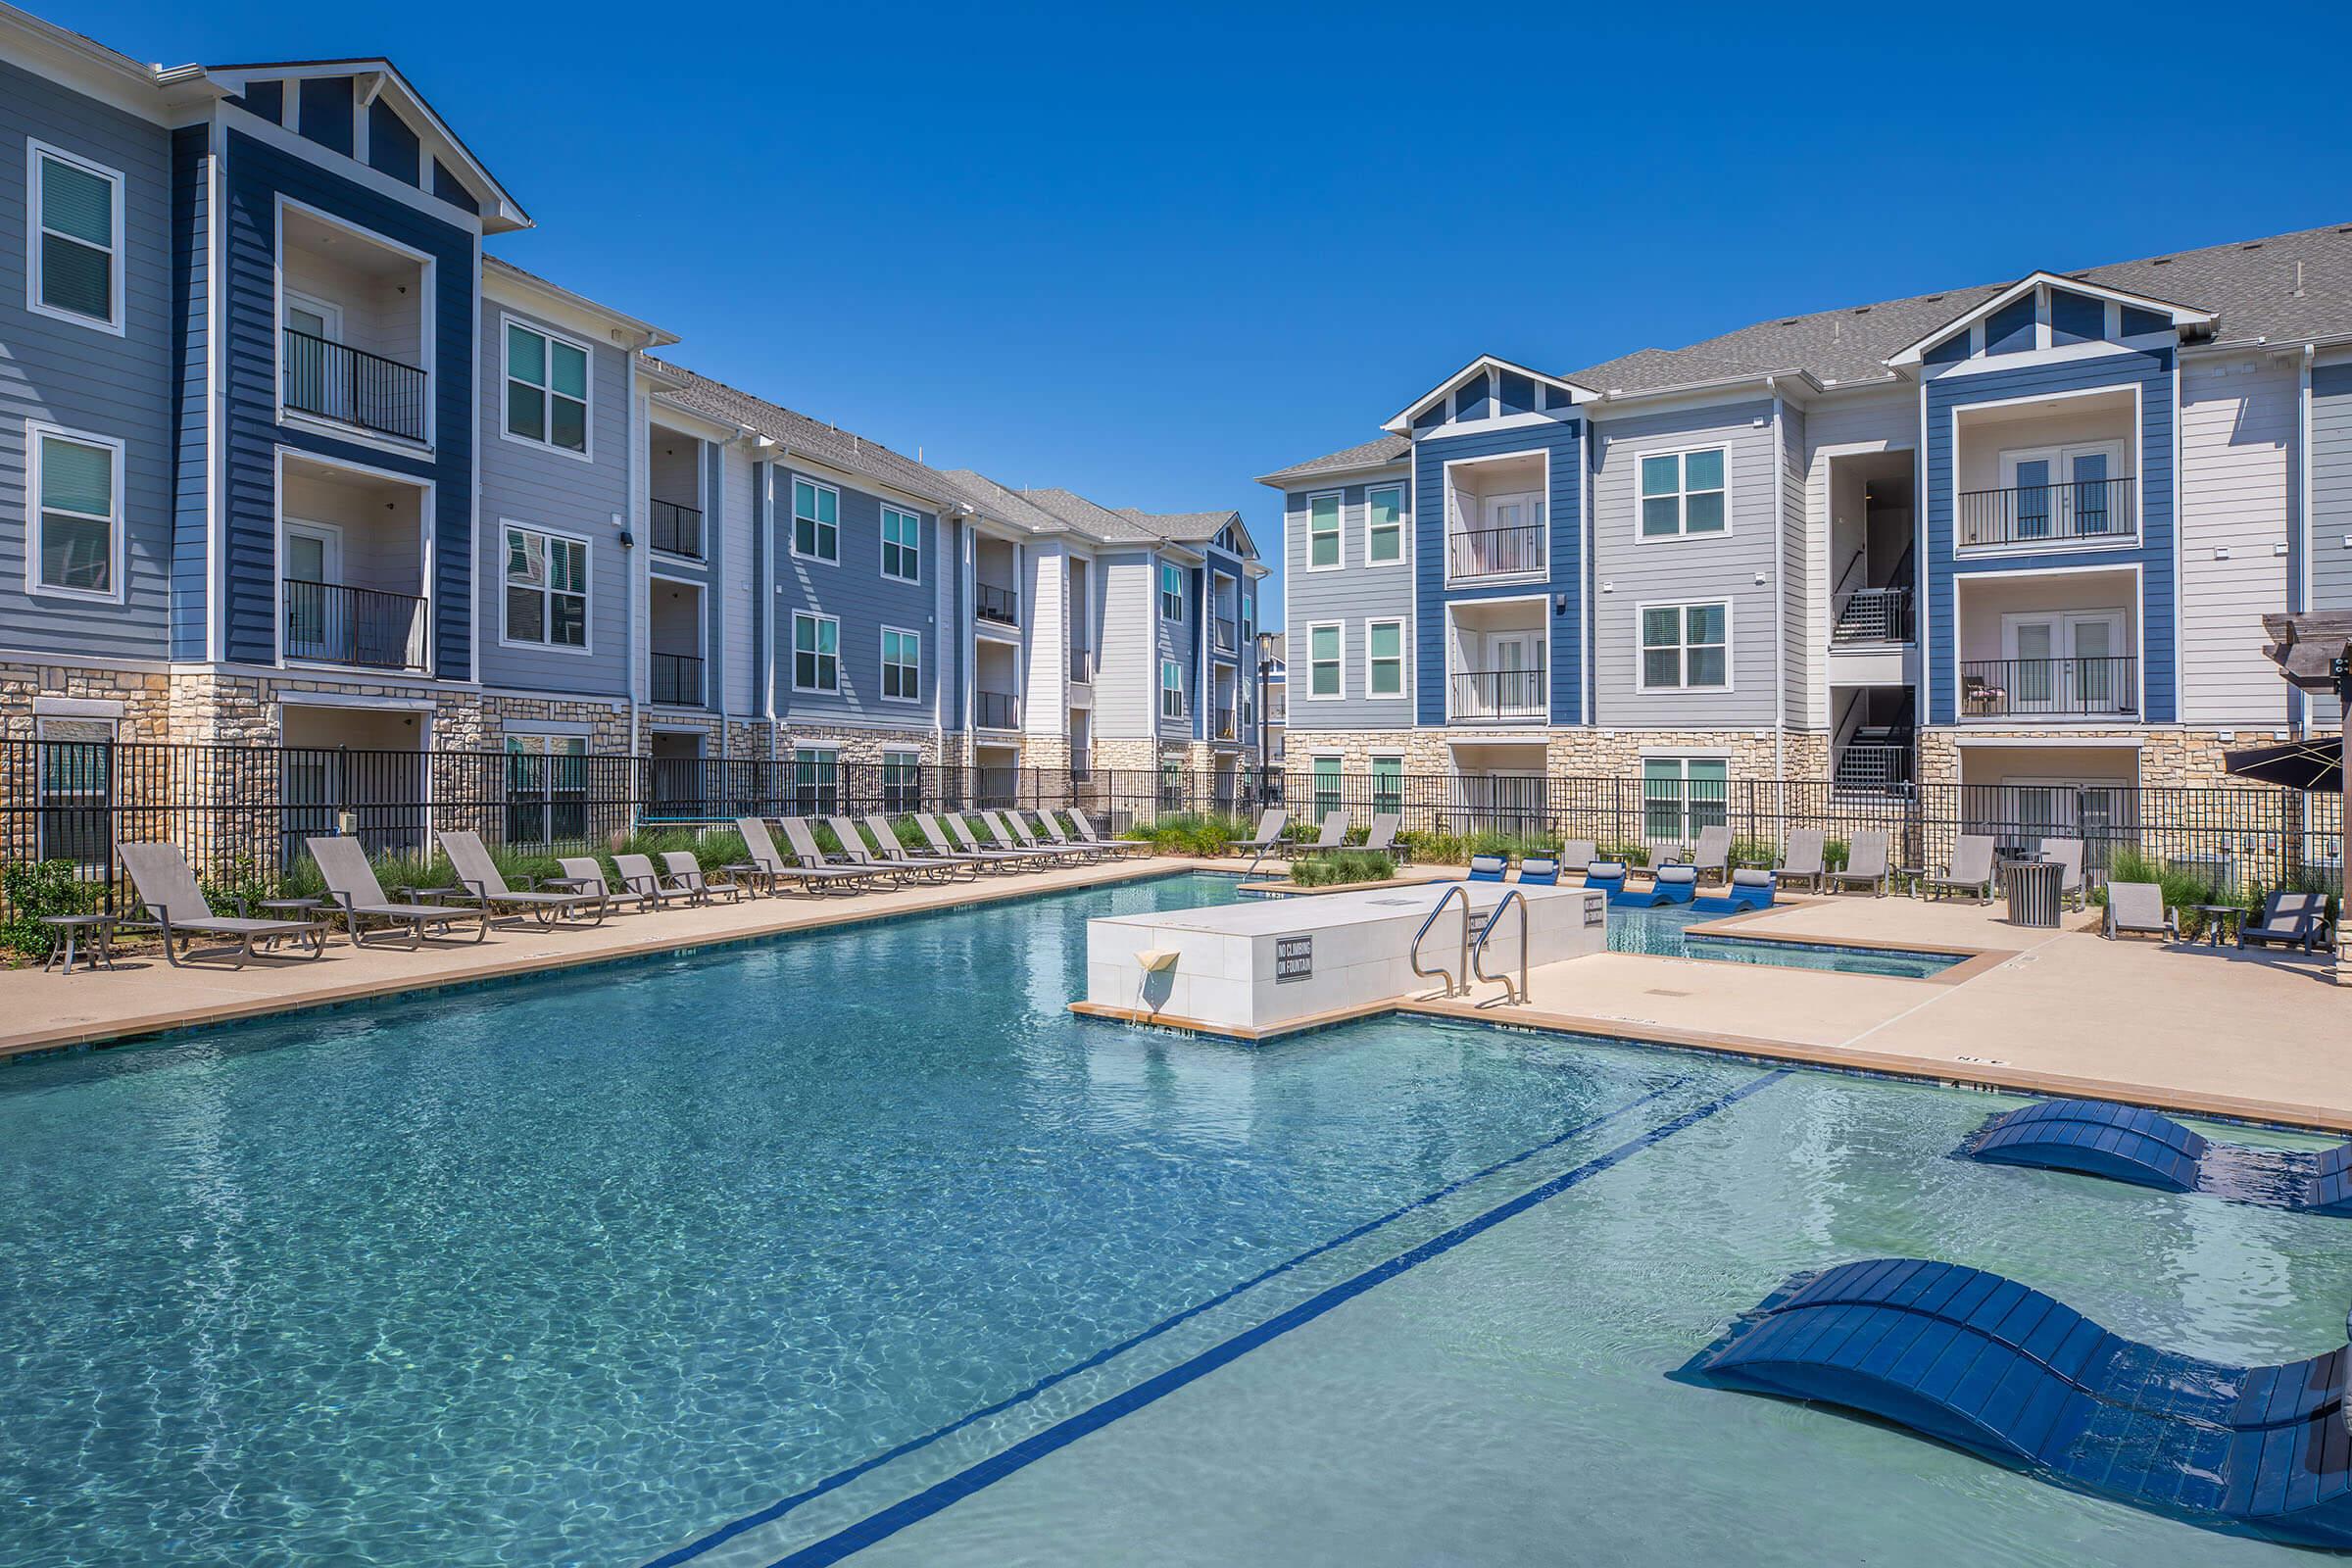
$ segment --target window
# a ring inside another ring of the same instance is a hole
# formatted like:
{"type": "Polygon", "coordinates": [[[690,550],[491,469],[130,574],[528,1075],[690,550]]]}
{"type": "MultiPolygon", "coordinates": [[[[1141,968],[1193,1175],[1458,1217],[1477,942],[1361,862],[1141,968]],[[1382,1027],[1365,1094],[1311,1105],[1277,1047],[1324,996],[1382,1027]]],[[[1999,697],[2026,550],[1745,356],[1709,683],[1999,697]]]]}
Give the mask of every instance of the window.
{"type": "Polygon", "coordinates": [[[510,320],[507,324],[507,434],[585,456],[588,451],[588,350],[584,347],[510,320]]]}
{"type": "Polygon", "coordinates": [[[1368,671],[1367,695],[1371,697],[1401,697],[1404,691],[1403,672],[1402,623],[1398,620],[1367,622],[1368,671]]]}
{"type": "Polygon", "coordinates": [[[1170,563],[1162,563],[1160,568],[1160,615],[1165,620],[1181,620],[1184,613],[1184,576],[1182,567],[1170,563]]]}
{"type": "Polygon", "coordinates": [[[839,492],[830,486],[795,479],[793,487],[793,554],[838,564],[838,527],[839,492]]]}
{"type": "Polygon", "coordinates": [[[794,657],[793,683],[796,690],[815,692],[839,692],[839,620],[835,617],[796,611],[793,616],[793,641],[794,657]]]}
{"type": "Polygon", "coordinates": [[[802,747],[794,750],[792,791],[797,815],[827,814],[840,810],[838,752],[831,749],[802,747]]]}
{"type": "Polygon", "coordinates": [[[1313,811],[1318,819],[1342,808],[1342,759],[1336,756],[1319,756],[1312,759],[1313,811]]]}
{"type": "Polygon", "coordinates": [[[1187,778],[1180,758],[1164,757],[1161,761],[1160,772],[1159,810],[1171,812],[1183,810],[1185,807],[1187,778]]]}
{"type": "Polygon", "coordinates": [[[1335,699],[1344,695],[1342,674],[1343,635],[1341,626],[1335,623],[1311,624],[1307,631],[1309,679],[1307,696],[1311,699],[1335,699]]]}
{"type": "Polygon", "coordinates": [[[916,702],[920,699],[921,640],[918,632],[885,628],[881,634],[882,665],[882,698],[892,701],[916,702]]]}
{"type": "Polygon", "coordinates": [[[1370,488],[1366,493],[1366,563],[1373,565],[1399,563],[1403,558],[1402,486],[1389,485],[1370,488]]]}
{"type": "Polygon", "coordinates": [[[1246,638],[1251,635],[1251,629],[1253,625],[1253,602],[1251,594],[1244,591],[1240,596],[1240,620],[1242,636],[1246,638]]]}
{"type": "Polygon", "coordinates": [[[113,720],[46,716],[36,719],[39,794],[36,827],[38,859],[73,861],[82,876],[107,874],[115,842],[113,777],[116,732],[113,720]]]}
{"type": "Polygon", "coordinates": [[[1683,844],[1695,841],[1702,828],[1728,823],[1728,762],[1720,759],[1648,758],[1643,760],[1643,810],[1644,836],[1653,843],[1683,844]]]}
{"type": "Polygon", "coordinates": [[[1401,812],[1403,801],[1403,759],[1399,756],[1375,756],[1370,760],[1373,787],[1373,809],[1377,812],[1401,812]]]}
{"type": "Polygon", "coordinates": [[[1160,680],[1160,713],[1164,719],[1181,719],[1185,714],[1182,665],[1174,661],[1162,661],[1160,680]]]}
{"type": "Polygon", "coordinates": [[[26,494],[33,499],[34,523],[28,532],[37,542],[27,557],[27,591],[121,601],[122,594],[118,560],[122,552],[123,446],[111,438],[85,436],[35,424],[26,425],[31,463],[26,494]]]}
{"type": "Polygon", "coordinates": [[[1729,607],[1725,602],[1678,606],[1645,606],[1641,609],[1642,642],[1641,687],[1645,690],[1729,689],[1729,673],[1727,653],[1729,607]]]}
{"type": "Polygon", "coordinates": [[[919,519],[915,514],[885,504],[881,510],[881,571],[884,576],[908,582],[919,582],[919,519]]]}
{"type": "Polygon", "coordinates": [[[113,171],[33,142],[29,144],[28,306],[35,312],[120,333],[123,331],[122,175],[113,171]]]}
{"type": "Polygon", "coordinates": [[[1309,497],[1307,504],[1307,570],[1336,569],[1342,563],[1341,520],[1342,496],[1333,494],[1309,497]]]}
{"type": "Polygon", "coordinates": [[[913,811],[921,808],[920,758],[917,752],[892,749],[884,751],[881,765],[882,804],[884,812],[895,815],[913,811]]]}
{"type": "Polygon", "coordinates": [[[1684,453],[1646,455],[1641,460],[1642,536],[1646,539],[1726,531],[1726,450],[1713,448],[1684,453]]]}
{"type": "Polygon", "coordinates": [[[508,642],[585,651],[588,646],[588,542],[508,524],[506,528],[506,584],[505,638],[508,642]]]}
{"type": "Polygon", "coordinates": [[[587,742],[586,737],[536,733],[510,733],[503,739],[507,760],[506,829],[509,843],[537,844],[583,841],[587,834],[587,742]]]}

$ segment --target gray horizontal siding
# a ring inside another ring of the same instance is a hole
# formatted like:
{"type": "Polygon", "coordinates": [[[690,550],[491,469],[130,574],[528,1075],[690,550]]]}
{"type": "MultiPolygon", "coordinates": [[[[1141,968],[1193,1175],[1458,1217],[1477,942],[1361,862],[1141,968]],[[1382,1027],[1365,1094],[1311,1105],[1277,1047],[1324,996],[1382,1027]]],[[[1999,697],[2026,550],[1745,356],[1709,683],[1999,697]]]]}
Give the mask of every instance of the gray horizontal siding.
{"type": "Polygon", "coordinates": [[[91,659],[167,657],[174,524],[173,323],[171,136],[162,128],[0,62],[0,645],[91,659]],[[126,333],[122,336],[33,313],[26,308],[27,137],[122,172],[126,333]],[[124,442],[122,604],[26,594],[26,426],[28,419],[108,436],[124,442]]]}
{"type": "Polygon", "coordinates": [[[1293,699],[1292,722],[1298,729],[1399,729],[1413,726],[1416,705],[1412,663],[1414,650],[1414,546],[1409,479],[1401,474],[1393,481],[1305,488],[1286,493],[1284,521],[1287,659],[1301,675],[1293,699]],[[1366,490],[1384,482],[1394,482],[1406,498],[1406,557],[1398,564],[1369,567],[1365,558],[1366,490]],[[1403,620],[1408,668],[1402,696],[1392,699],[1369,699],[1366,622],[1394,618],[1403,620]],[[1317,572],[1307,570],[1307,522],[1309,498],[1336,490],[1342,498],[1342,568],[1317,572]],[[1341,699],[1309,699],[1311,672],[1307,637],[1311,624],[1335,621],[1344,625],[1341,699]]]}
{"type": "MultiPolygon", "coordinates": [[[[2311,610],[2352,610],[2352,364],[2317,367],[2312,374],[2311,446],[2311,610]]],[[[2332,728],[2338,726],[2337,705],[2331,695],[2314,692],[2311,699],[2312,723],[2332,728]]]]}
{"type": "Polygon", "coordinates": [[[483,590],[481,669],[485,683],[564,693],[625,696],[628,689],[628,557],[619,547],[617,518],[626,518],[629,505],[629,395],[626,354],[608,344],[590,343],[592,462],[502,438],[506,318],[584,343],[582,336],[513,307],[486,298],[481,307],[482,376],[480,403],[481,536],[476,552],[483,590]],[[534,647],[504,647],[504,526],[508,521],[586,537],[591,543],[590,653],[585,656],[534,647]]]}
{"type": "Polygon", "coordinates": [[[1783,673],[1782,650],[1775,639],[1775,577],[1784,565],[1779,556],[1780,514],[1785,501],[1783,465],[1774,448],[1770,399],[1605,420],[1593,427],[1601,445],[1593,488],[1595,722],[1609,727],[1768,727],[1776,715],[1776,682],[1783,673]],[[1731,691],[1664,692],[1639,690],[1640,606],[1718,600],[1731,604],[1731,691]],[[1726,447],[1729,532],[1642,543],[1640,536],[1639,467],[1644,454],[1713,446],[1726,447]]]}

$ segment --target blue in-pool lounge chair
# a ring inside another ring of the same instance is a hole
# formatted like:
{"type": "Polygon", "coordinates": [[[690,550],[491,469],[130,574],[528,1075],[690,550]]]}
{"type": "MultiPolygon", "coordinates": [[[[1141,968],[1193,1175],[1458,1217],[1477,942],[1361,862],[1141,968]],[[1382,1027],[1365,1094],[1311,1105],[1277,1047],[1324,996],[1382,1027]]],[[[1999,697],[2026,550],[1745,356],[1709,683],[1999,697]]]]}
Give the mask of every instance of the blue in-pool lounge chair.
{"type": "Polygon", "coordinates": [[[1668,863],[1655,868],[1651,887],[1641,891],[1621,890],[1610,894],[1610,902],[1632,907],[1640,907],[1691,903],[1695,898],[1698,868],[1689,864],[1668,863]]]}
{"type": "Polygon", "coordinates": [[[1562,868],[1558,859],[1550,857],[1530,856],[1522,858],[1519,867],[1518,882],[1523,885],[1550,887],[1558,884],[1562,868]]]}
{"type": "Polygon", "coordinates": [[[1583,887],[1603,891],[1614,902],[1624,889],[1628,868],[1624,862],[1594,859],[1585,867],[1583,887]]]}
{"type": "Polygon", "coordinates": [[[1508,862],[1506,856],[1490,854],[1474,854],[1471,858],[1469,868],[1465,880],[1471,882],[1501,882],[1506,880],[1508,862]]]}
{"type": "Polygon", "coordinates": [[[1729,885],[1721,893],[1694,899],[1694,906],[1713,912],[1740,912],[1772,907],[1775,900],[1777,877],[1774,870],[1755,868],[1740,868],[1732,871],[1729,885]]]}

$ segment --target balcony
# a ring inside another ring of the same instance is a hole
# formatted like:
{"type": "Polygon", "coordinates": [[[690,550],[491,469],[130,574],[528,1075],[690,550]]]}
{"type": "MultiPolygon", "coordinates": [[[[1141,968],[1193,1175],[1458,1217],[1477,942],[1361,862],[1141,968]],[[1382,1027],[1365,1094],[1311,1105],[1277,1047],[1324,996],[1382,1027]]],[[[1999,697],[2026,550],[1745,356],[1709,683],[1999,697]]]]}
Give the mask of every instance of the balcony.
{"type": "Polygon", "coordinates": [[[975,584],[975,612],[978,618],[1008,626],[1017,626],[1019,622],[1019,594],[1013,589],[983,582],[975,584]]]}
{"type": "Polygon", "coordinates": [[[1450,716],[1458,721],[1544,721],[1548,719],[1547,680],[1541,668],[1456,672],[1451,676],[1450,716]]]}
{"type": "Polygon", "coordinates": [[[2020,719],[2134,719],[2137,715],[2138,660],[2134,657],[2056,658],[1963,662],[1960,665],[1959,716],[1964,722],[2020,719]]]}
{"type": "Polygon", "coordinates": [[[428,673],[425,601],[419,597],[289,577],[281,581],[284,620],[284,651],[286,658],[369,668],[428,673]]]}
{"type": "Polygon", "coordinates": [[[1447,580],[1460,581],[1491,577],[1541,574],[1546,570],[1543,544],[1544,529],[1540,525],[1520,525],[1452,532],[1447,537],[1447,580]]]}
{"type": "Polygon", "coordinates": [[[1214,727],[1212,734],[1215,740],[1230,742],[1238,738],[1236,723],[1236,710],[1230,707],[1219,707],[1213,712],[1214,727]]]}
{"type": "Polygon", "coordinates": [[[652,547],[658,551],[697,560],[704,559],[703,514],[699,509],[654,498],[649,503],[652,547]]]}
{"type": "Polygon", "coordinates": [[[291,327],[282,330],[283,404],[288,410],[399,439],[422,444],[426,431],[426,374],[422,369],[291,327]]]}
{"type": "Polygon", "coordinates": [[[1214,621],[1214,646],[1217,653],[1232,655],[1238,647],[1238,625],[1235,619],[1225,616],[1217,616],[1214,621]]]}
{"type": "Polygon", "coordinates": [[[650,655],[650,700],[657,705],[700,708],[704,703],[704,659],[694,656],[655,652],[650,655]]]}
{"type": "Polygon", "coordinates": [[[2075,481],[1961,493],[1957,498],[1956,541],[1960,549],[1975,549],[2102,543],[2128,539],[2137,532],[2135,480],[2130,477],[2075,481]]]}
{"type": "Polygon", "coordinates": [[[1094,652],[1090,649],[1073,648],[1069,650],[1068,680],[1074,685],[1092,685],[1095,673],[1094,652]]]}
{"type": "Polygon", "coordinates": [[[1003,730],[1017,730],[1021,723],[1021,701],[1018,695],[1010,692],[980,690],[974,693],[974,721],[977,728],[1003,730]]]}

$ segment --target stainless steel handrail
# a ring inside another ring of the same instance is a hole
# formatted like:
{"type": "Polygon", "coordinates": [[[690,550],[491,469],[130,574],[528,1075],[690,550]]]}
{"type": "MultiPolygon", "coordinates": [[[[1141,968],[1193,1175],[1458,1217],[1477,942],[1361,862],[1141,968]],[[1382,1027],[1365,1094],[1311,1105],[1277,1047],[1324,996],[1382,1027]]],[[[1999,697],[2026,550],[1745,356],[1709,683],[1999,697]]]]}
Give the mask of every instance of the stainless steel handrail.
{"type": "MultiPolygon", "coordinates": [[[[1511,1004],[1524,1004],[1528,999],[1528,904],[1519,888],[1508,888],[1468,947],[1467,967],[1473,980],[1497,981],[1505,987],[1503,998],[1490,1000],[1511,1004]],[[1520,972],[1515,986],[1509,974],[1490,975],[1483,971],[1483,952],[1502,912],[1515,904],[1519,908],[1520,972]]],[[[1465,900],[1465,924],[1469,912],[1465,900]]]]}
{"type": "Polygon", "coordinates": [[[1443,976],[1446,983],[1441,997],[1449,998],[1466,993],[1468,986],[1458,976],[1469,972],[1469,928],[1471,913],[1467,888],[1459,882],[1448,885],[1416,933],[1408,952],[1408,960],[1415,975],[1424,978],[1443,976]],[[1425,969],[1419,958],[1419,945],[1451,900],[1458,896],[1462,899],[1462,926],[1457,970],[1448,970],[1442,966],[1425,969]]]}

